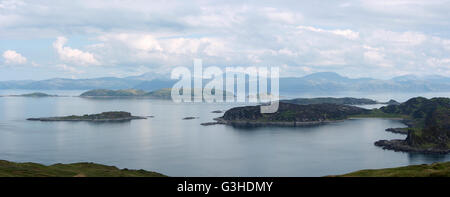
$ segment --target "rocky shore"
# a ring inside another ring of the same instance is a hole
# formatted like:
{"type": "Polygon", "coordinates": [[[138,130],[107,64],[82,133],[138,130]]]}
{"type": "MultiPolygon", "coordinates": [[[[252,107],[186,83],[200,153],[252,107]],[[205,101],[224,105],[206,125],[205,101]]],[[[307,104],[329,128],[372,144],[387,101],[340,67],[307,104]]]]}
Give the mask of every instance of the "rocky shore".
{"type": "Polygon", "coordinates": [[[402,152],[413,152],[417,153],[434,154],[445,154],[450,153],[450,149],[442,149],[431,147],[433,148],[426,148],[414,147],[409,145],[406,140],[395,139],[393,140],[381,140],[374,142],[375,146],[378,146],[388,150],[393,150],[397,152],[401,151],[402,152]]]}

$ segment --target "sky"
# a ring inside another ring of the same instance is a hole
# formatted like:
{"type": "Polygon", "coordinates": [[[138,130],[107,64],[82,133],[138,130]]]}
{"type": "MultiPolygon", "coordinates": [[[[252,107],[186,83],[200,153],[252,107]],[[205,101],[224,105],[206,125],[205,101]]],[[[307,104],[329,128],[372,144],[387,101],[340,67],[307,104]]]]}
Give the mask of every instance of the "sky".
{"type": "Polygon", "coordinates": [[[118,77],[137,75],[149,72],[158,75],[167,75],[177,66],[193,67],[193,58],[203,59],[203,66],[217,66],[223,68],[229,66],[279,66],[281,77],[298,77],[317,72],[335,72],[348,77],[370,77],[384,79],[402,75],[437,75],[450,76],[450,2],[446,0],[403,0],[293,1],[235,1],[231,0],[197,1],[161,1],[93,0],[67,1],[45,0],[36,1],[14,0],[0,0],[0,80],[38,80],[58,77],[71,78],[118,77]]]}

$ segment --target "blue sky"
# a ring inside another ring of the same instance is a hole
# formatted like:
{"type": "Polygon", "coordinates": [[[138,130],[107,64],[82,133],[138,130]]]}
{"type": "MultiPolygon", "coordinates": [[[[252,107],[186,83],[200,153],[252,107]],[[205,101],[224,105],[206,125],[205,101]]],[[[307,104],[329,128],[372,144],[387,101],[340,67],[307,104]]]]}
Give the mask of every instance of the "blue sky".
{"type": "Polygon", "coordinates": [[[431,0],[425,1],[409,0],[319,1],[224,1],[100,1],[96,0],[76,1],[60,1],[44,0],[40,1],[0,0],[0,80],[46,79],[55,77],[82,78],[113,76],[121,77],[145,73],[168,74],[175,66],[192,66],[193,58],[202,58],[204,66],[280,66],[281,76],[302,76],[313,72],[330,71],[350,77],[365,77],[388,78],[405,74],[450,76],[450,2],[446,0],[431,0]]]}

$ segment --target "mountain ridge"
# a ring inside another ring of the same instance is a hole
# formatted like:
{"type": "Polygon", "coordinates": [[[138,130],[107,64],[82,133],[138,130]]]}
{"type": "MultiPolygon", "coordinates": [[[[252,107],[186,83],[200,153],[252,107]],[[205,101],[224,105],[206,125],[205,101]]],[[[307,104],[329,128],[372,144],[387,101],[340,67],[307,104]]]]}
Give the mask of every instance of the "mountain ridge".
{"type": "MultiPolygon", "coordinates": [[[[347,91],[364,92],[443,92],[450,91],[450,77],[436,75],[424,76],[406,75],[394,77],[386,80],[370,78],[351,78],[332,72],[319,72],[299,77],[286,77],[280,78],[280,93],[317,92],[343,92],[347,91]]],[[[105,77],[81,79],[55,78],[43,80],[26,80],[0,81],[0,89],[16,89],[39,90],[78,90],[101,89],[139,89],[149,91],[165,88],[171,88],[177,81],[162,76],[146,73],[142,75],[125,77],[121,78],[115,77],[105,77]]]]}

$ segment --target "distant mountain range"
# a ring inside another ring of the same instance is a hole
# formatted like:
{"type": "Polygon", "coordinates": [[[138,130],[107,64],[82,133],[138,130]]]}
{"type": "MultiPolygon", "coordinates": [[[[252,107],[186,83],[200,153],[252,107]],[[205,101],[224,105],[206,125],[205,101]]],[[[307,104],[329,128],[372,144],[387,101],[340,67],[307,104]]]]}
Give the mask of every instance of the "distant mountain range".
{"type": "MultiPolygon", "coordinates": [[[[364,92],[445,92],[450,91],[450,77],[434,75],[421,77],[412,75],[399,76],[388,80],[384,80],[369,78],[348,78],[332,72],[320,72],[300,77],[280,78],[280,93],[317,92],[343,92],[347,91],[364,92]]],[[[6,81],[0,81],[0,89],[17,89],[40,90],[79,90],[102,89],[137,89],[147,91],[157,90],[163,88],[170,88],[178,80],[173,80],[159,76],[155,76],[149,73],[141,75],[122,78],[113,77],[109,77],[85,79],[78,79],[56,78],[45,80],[36,81],[30,80],[6,81]]]]}

